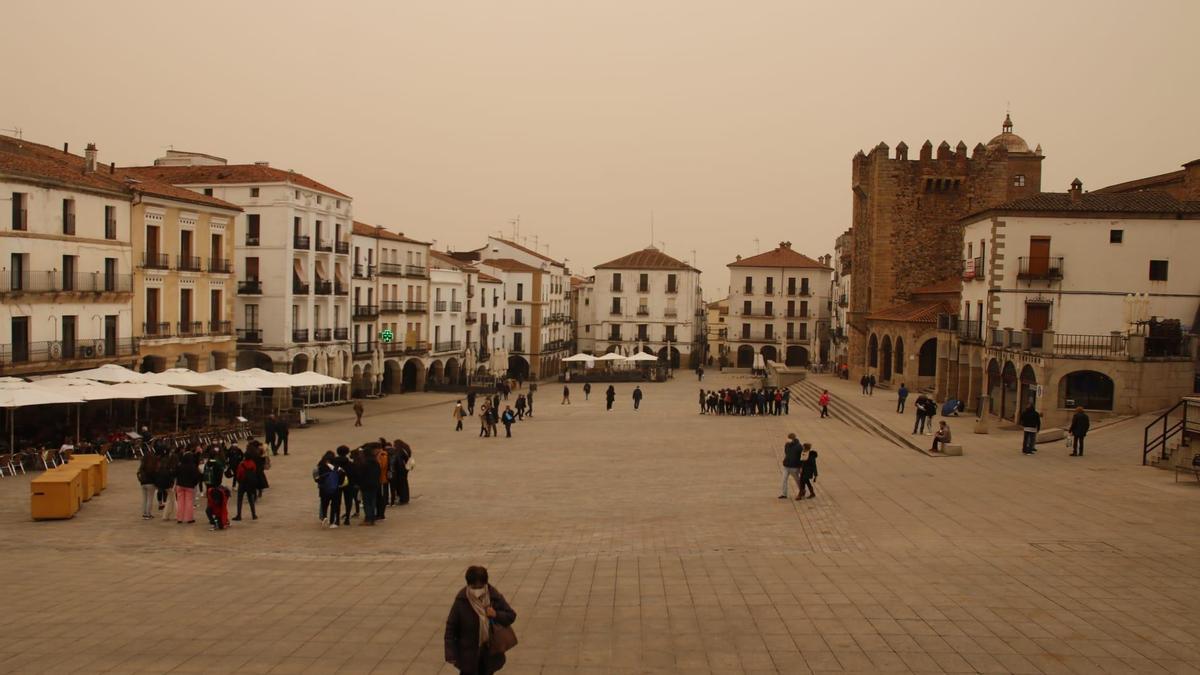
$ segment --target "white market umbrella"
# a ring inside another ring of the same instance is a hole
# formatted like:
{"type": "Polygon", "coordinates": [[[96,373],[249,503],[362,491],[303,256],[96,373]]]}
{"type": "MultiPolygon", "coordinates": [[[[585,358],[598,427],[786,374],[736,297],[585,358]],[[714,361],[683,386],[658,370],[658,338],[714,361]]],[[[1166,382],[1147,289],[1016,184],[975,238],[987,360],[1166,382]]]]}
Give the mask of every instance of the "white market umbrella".
{"type": "MultiPolygon", "coordinates": [[[[193,392],[161,384],[149,382],[130,382],[112,385],[111,388],[127,394],[129,398],[142,399],[169,396],[191,396],[193,392]]],[[[140,429],[140,407],[135,403],[135,430],[140,429]]]]}
{"type": "Polygon", "coordinates": [[[595,361],[600,362],[622,362],[627,360],[627,357],[614,352],[611,352],[595,358],[595,361]]]}
{"type": "Polygon", "coordinates": [[[210,392],[216,392],[221,390],[220,383],[202,374],[183,368],[172,368],[159,373],[147,374],[147,381],[155,383],[184,388],[195,391],[210,392]]]}
{"type": "Polygon", "coordinates": [[[656,362],[659,360],[657,356],[646,352],[639,352],[627,358],[628,361],[633,362],[656,362]]]}
{"type": "Polygon", "coordinates": [[[596,356],[581,353],[568,357],[564,358],[562,362],[581,363],[591,363],[596,360],[596,356]]]}
{"type": "Polygon", "coordinates": [[[15,429],[14,416],[16,408],[34,406],[69,403],[82,403],[83,399],[55,389],[43,387],[37,387],[24,382],[7,382],[0,386],[0,408],[9,408],[10,443],[9,452],[15,452],[15,429]]]}
{"type": "MultiPolygon", "coordinates": [[[[52,377],[32,382],[33,386],[44,388],[80,398],[86,402],[123,399],[138,399],[142,397],[118,389],[114,386],[80,378],[62,377],[52,377]]],[[[82,405],[76,409],[76,429],[75,440],[78,445],[80,438],[80,421],[82,405]]]]}
{"type": "Polygon", "coordinates": [[[80,378],[112,383],[135,382],[146,381],[146,375],[115,364],[106,364],[96,368],[64,374],[60,377],[67,377],[80,378]]]}
{"type": "Polygon", "coordinates": [[[287,375],[288,381],[292,386],[314,386],[337,385],[344,385],[343,381],[339,379],[312,371],[307,371],[303,372],[287,375]]]}

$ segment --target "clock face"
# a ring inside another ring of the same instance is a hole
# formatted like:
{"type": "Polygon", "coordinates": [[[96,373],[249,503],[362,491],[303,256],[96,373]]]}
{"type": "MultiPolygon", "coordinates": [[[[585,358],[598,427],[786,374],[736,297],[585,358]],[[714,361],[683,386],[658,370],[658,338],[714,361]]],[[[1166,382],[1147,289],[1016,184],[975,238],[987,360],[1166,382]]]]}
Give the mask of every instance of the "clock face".
{"type": "Polygon", "coordinates": [[[379,334],[379,338],[381,342],[386,343],[392,343],[394,339],[394,332],[390,329],[383,329],[379,334]]]}

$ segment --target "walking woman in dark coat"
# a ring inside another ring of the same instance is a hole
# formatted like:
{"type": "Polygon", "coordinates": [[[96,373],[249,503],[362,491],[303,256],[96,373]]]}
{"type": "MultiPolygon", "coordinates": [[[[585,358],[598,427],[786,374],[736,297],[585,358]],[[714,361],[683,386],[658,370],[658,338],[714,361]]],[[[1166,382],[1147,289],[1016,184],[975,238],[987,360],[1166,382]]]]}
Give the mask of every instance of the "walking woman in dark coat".
{"type": "Polygon", "coordinates": [[[488,583],[488,573],[485,567],[473,566],[466,570],[466,585],[455,597],[447,619],[444,639],[445,645],[445,660],[457,668],[463,675],[488,675],[502,669],[506,660],[504,654],[490,654],[490,643],[493,623],[509,627],[516,621],[516,613],[499,591],[488,583]]]}

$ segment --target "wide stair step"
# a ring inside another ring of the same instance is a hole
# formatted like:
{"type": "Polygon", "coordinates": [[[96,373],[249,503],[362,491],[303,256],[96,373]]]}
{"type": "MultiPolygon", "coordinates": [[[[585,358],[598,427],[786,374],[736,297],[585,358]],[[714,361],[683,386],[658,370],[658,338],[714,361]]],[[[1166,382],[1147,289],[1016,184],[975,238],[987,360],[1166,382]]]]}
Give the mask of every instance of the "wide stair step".
{"type": "MultiPolygon", "coordinates": [[[[905,435],[895,431],[864,410],[831,392],[830,417],[851,426],[889,442],[899,447],[916,451],[927,455],[931,454],[928,450],[910,441],[905,435]]],[[[819,413],[820,407],[817,402],[824,389],[818,384],[806,379],[791,385],[792,401],[819,413]]]]}

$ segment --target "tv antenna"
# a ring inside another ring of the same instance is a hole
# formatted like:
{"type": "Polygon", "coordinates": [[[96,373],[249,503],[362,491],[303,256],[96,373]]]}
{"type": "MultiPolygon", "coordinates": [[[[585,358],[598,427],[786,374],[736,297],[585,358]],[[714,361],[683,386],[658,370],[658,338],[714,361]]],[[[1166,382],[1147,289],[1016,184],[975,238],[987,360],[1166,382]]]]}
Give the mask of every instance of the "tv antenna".
{"type": "Polygon", "coordinates": [[[760,242],[759,238],[755,237],[753,241],[754,241],[756,250],[756,254],[760,252],[760,242]]]}
{"type": "Polygon", "coordinates": [[[8,129],[0,129],[1,132],[9,133],[18,139],[23,139],[23,129],[20,127],[15,127],[8,129]]]}

